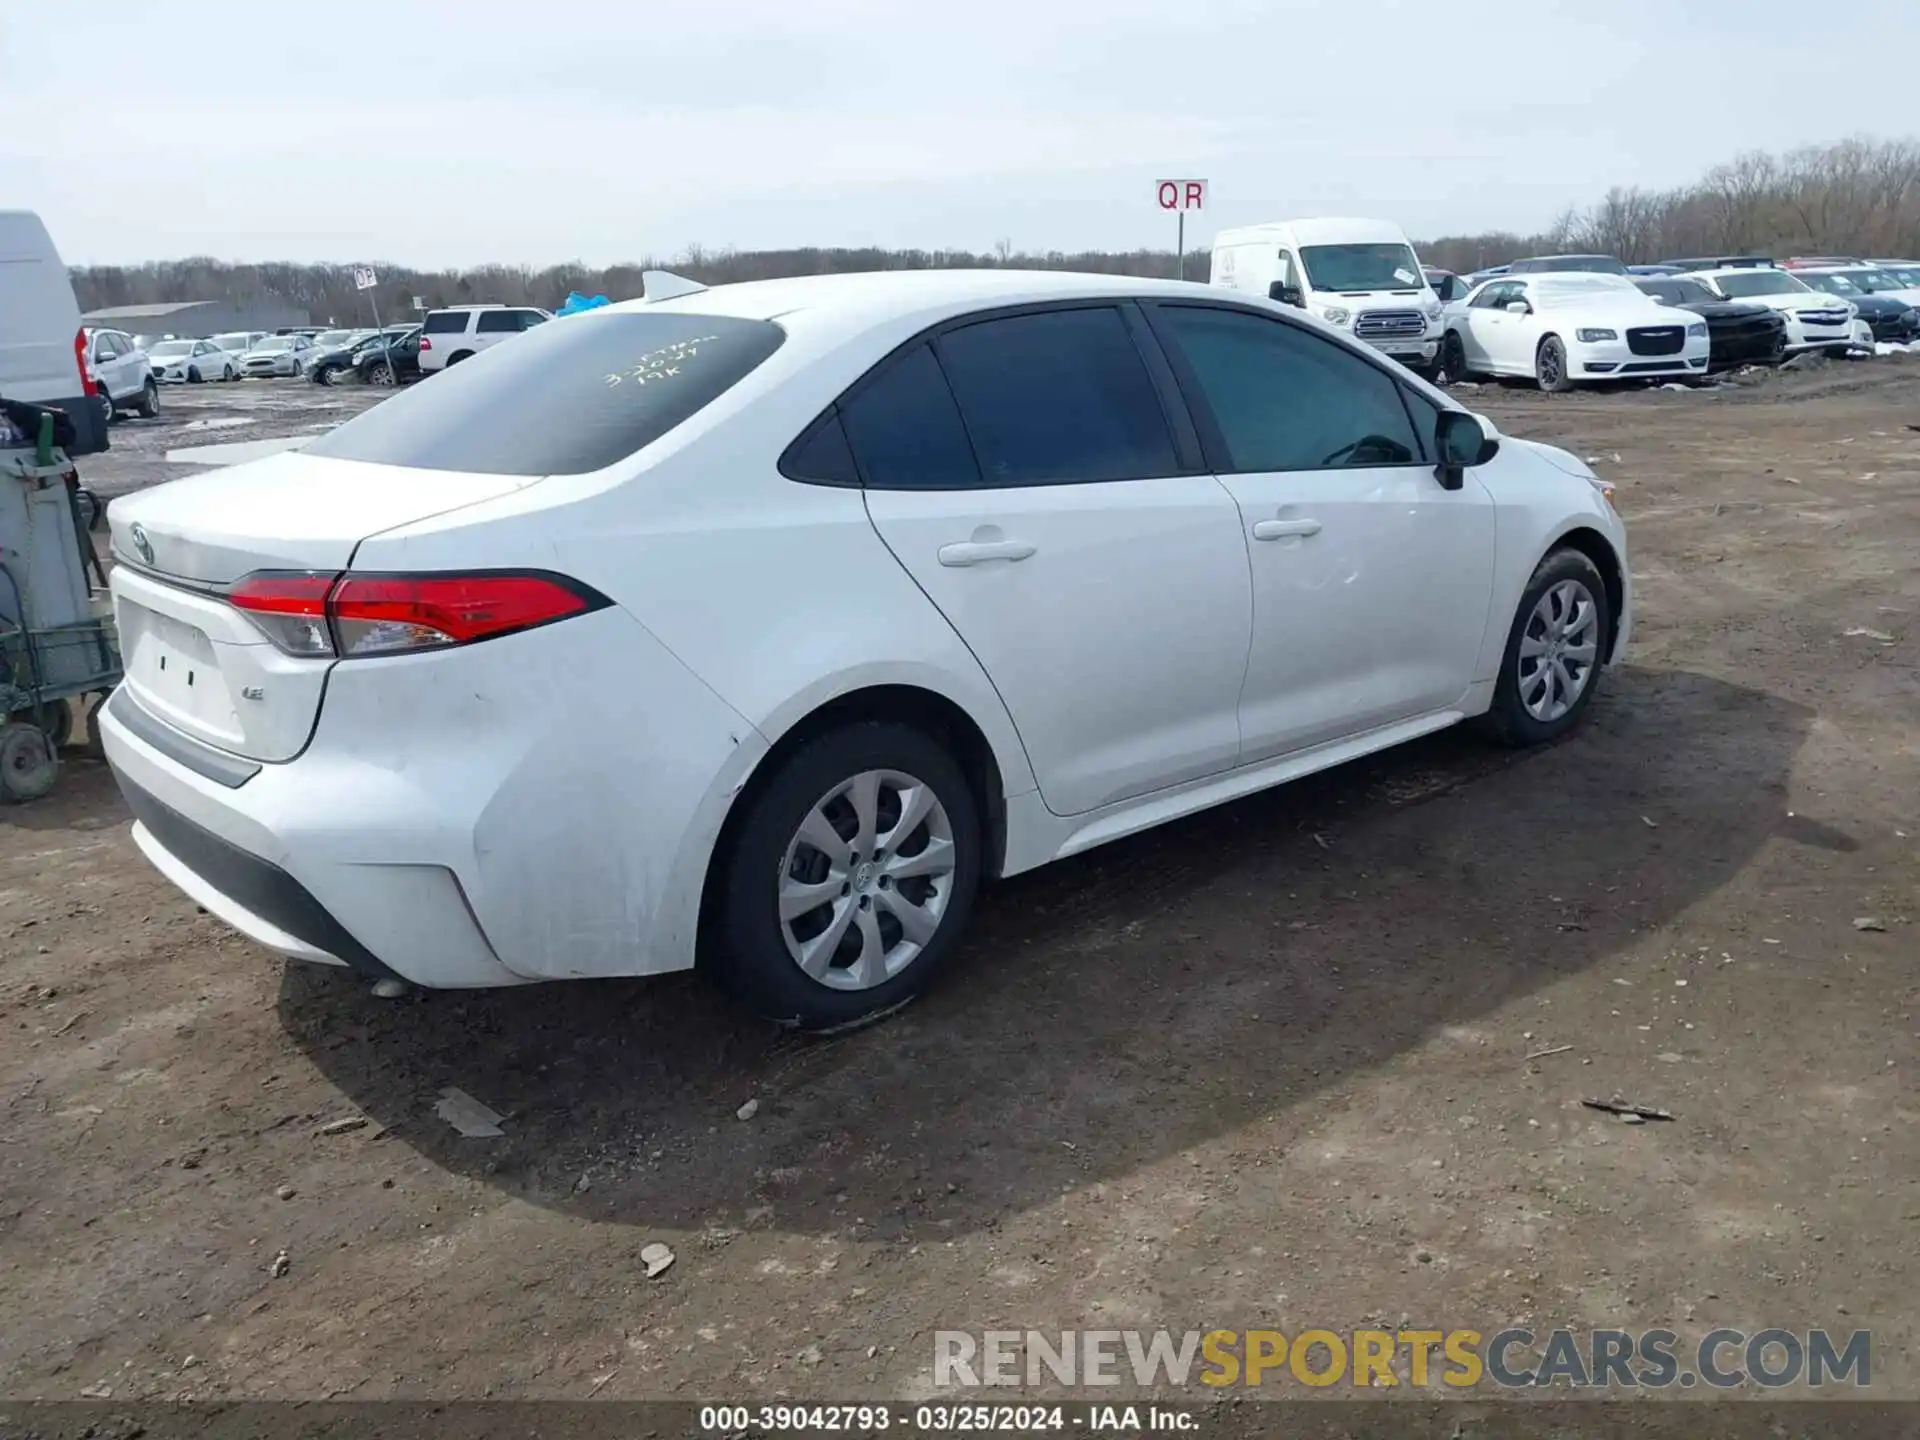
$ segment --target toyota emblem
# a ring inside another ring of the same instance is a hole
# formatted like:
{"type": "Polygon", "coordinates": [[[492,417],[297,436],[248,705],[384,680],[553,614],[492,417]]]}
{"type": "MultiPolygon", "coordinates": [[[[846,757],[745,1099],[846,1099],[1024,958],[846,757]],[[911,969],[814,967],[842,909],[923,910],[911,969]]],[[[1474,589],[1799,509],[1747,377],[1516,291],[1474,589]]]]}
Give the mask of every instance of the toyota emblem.
{"type": "Polygon", "coordinates": [[[136,523],[131,528],[131,537],[134,545],[143,561],[150,565],[154,563],[155,556],[153,547],[145,530],[140,524],[136,523]]]}

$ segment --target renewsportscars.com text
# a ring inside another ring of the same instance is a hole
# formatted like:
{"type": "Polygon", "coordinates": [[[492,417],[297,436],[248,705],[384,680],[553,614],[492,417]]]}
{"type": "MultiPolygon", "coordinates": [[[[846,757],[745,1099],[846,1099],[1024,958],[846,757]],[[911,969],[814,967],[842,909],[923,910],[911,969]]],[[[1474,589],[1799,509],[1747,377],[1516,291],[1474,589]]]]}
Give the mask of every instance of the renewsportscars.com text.
{"type": "Polygon", "coordinates": [[[1863,1389],[1872,1383],[1871,1332],[1715,1329],[1690,1345],[1670,1329],[1533,1332],[1509,1327],[1487,1336],[1476,1330],[1302,1330],[1291,1336],[1276,1330],[1153,1331],[936,1331],[933,1376],[935,1387],[1026,1386],[1252,1386],[1294,1384],[1320,1389],[1343,1384],[1369,1391],[1400,1386],[1650,1389],[1851,1385],[1863,1389]]]}

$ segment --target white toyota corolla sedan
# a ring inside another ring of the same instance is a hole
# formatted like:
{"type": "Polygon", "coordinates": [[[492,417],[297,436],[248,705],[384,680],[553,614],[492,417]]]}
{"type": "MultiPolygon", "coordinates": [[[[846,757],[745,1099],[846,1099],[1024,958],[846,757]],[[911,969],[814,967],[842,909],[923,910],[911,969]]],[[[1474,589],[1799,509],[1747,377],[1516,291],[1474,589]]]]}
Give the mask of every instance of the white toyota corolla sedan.
{"type": "Polygon", "coordinates": [[[442,988],[707,968],[764,1015],[815,1029],[844,1025],[906,1001],[954,954],[981,884],[1477,716],[1509,743],[1545,742],[1576,724],[1629,635],[1627,540],[1606,486],[1566,451],[1504,437],[1396,364],[1288,307],[1178,282],[997,270],[812,277],[711,288],[650,276],[654,297],[550,323],[360,415],[304,449],[123,497],[112,505],[113,587],[127,678],[101,713],[101,735],[148,859],[204,908],[279,953],[442,988]]]}
{"type": "Polygon", "coordinates": [[[1628,277],[1586,272],[1544,272],[1489,280],[1448,314],[1442,348],[1443,372],[1455,378],[1486,375],[1532,378],[1546,391],[1565,391],[1580,383],[1620,379],[1702,378],[1707,372],[1710,350],[1709,326],[1695,312],[1666,307],[1643,292],[1628,277]]]}

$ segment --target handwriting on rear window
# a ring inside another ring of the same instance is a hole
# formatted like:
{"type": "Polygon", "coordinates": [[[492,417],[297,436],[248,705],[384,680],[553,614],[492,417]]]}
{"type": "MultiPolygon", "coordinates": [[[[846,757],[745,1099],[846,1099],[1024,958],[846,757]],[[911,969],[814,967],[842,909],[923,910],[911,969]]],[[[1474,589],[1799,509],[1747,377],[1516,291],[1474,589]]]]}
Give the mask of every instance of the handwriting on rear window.
{"type": "Polygon", "coordinates": [[[706,336],[672,343],[641,355],[631,366],[607,373],[604,384],[610,389],[626,384],[642,386],[661,382],[678,376],[684,363],[696,356],[702,346],[717,340],[718,336],[706,336]]]}

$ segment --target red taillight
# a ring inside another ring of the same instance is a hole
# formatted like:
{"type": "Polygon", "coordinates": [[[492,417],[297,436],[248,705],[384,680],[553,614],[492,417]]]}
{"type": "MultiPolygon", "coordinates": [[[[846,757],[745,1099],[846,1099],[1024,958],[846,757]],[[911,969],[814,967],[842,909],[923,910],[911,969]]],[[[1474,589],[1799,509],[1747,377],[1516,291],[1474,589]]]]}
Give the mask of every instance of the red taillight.
{"type": "Polygon", "coordinates": [[[337,578],[330,574],[286,574],[264,573],[245,577],[228,590],[228,601],[248,614],[255,625],[281,649],[295,655],[328,656],[335,650],[326,615],[326,599],[337,578]]]}
{"type": "Polygon", "coordinates": [[[84,327],[76,332],[74,347],[76,362],[83,388],[83,394],[90,397],[98,393],[99,387],[90,363],[88,339],[84,327]]]}
{"type": "Polygon", "coordinates": [[[422,351],[429,351],[433,348],[430,338],[423,334],[420,338],[419,342],[418,349],[422,351]]]}
{"type": "Polygon", "coordinates": [[[278,646],[292,655],[353,657],[392,654],[467,644],[535,627],[607,606],[606,598],[577,582],[545,572],[492,572],[421,575],[262,573],[243,578],[227,590],[228,601],[243,612],[278,646]]]}

